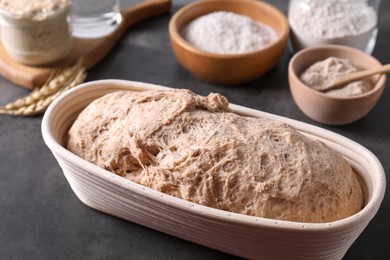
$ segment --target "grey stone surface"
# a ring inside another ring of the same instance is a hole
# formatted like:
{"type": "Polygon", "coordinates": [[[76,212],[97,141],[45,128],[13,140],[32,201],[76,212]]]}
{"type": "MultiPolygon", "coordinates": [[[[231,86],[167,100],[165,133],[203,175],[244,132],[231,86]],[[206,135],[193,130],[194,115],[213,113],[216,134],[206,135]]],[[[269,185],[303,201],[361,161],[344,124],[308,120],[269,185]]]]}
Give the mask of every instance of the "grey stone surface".
{"type": "MultiPolygon", "coordinates": [[[[1,115],[0,120],[0,259],[233,259],[234,257],[128,222],[107,215],[87,207],[76,198],[54,158],[43,142],[40,129],[42,116],[25,118],[1,115]]],[[[170,48],[168,32],[168,23],[172,14],[188,1],[182,0],[173,2],[172,12],[141,23],[129,29],[124,37],[110,54],[99,64],[89,71],[87,80],[110,79],[123,79],[147,82],[178,88],[188,88],[199,94],[205,95],[211,92],[218,92],[228,97],[231,102],[306,122],[326,128],[352,139],[366,147],[378,157],[386,171],[390,173],[390,83],[388,83],[381,99],[375,108],[363,119],[349,125],[337,127],[322,125],[310,120],[302,114],[294,103],[289,92],[287,76],[287,65],[291,55],[287,50],[278,65],[265,76],[249,84],[232,87],[220,86],[204,83],[194,78],[177,63],[170,48]]],[[[345,259],[390,259],[390,195],[387,193],[378,214],[346,254],[345,259]]],[[[373,54],[383,63],[390,63],[390,1],[382,1],[378,42],[373,54]]],[[[28,93],[28,91],[12,84],[5,79],[0,78],[0,104],[4,104],[28,93]]],[[[287,1],[283,0],[270,1],[286,13],[287,1]]]]}

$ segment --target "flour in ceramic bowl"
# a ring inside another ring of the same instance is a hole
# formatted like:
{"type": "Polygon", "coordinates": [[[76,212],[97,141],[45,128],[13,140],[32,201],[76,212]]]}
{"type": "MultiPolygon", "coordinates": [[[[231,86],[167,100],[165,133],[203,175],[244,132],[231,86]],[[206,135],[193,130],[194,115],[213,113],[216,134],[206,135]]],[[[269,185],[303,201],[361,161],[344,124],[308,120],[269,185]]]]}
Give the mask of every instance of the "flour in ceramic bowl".
{"type": "MultiPolygon", "coordinates": [[[[300,80],[308,86],[318,91],[322,91],[335,81],[345,75],[355,72],[360,71],[350,60],[336,57],[330,57],[324,60],[319,61],[308,67],[300,76],[300,80]]],[[[346,85],[341,88],[327,91],[325,93],[331,96],[342,97],[349,97],[361,95],[368,92],[372,89],[372,85],[370,79],[365,79],[353,82],[346,85]]]]}
{"type": "Polygon", "coordinates": [[[368,46],[371,39],[376,37],[377,23],[377,13],[373,6],[369,5],[366,0],[328,0],[324,1],[312,0],[291,0],[289,10],[289,21],[292,31],[292,38],[293,44],[296,50],[312,46],[323,44],[341,44],[351,46],[371,53],[374,46],[368,46]]]}
{"type": "Polygon", "coordinates": [[[196,18],[185,26],[181,32],[183,38],[195,47],[208,52],[220,54],[241,54],[262,49],[269,45],[277,39],[278,35],[276,31],[269,26],[254,20],[249,17],[231,12],[218,11],[196,18]]]}

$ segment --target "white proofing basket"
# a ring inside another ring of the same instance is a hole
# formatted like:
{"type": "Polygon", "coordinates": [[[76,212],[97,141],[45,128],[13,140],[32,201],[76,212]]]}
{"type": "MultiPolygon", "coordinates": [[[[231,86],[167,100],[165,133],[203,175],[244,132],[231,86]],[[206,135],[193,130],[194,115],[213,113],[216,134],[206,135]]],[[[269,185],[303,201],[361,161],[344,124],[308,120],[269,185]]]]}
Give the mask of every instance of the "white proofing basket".
{"type": "Polygon", "coordinates": [[[52,103],[45,114],[42,123],[42,133],[45,142],[57,160],[72,189],[81,201],[91,207],[114,216],[218,250],[246,258],[257,259],[341,259],[352,244],[374,216],[379,208],[384,195],[386,182],[383,167],[375,156],[364,147],[353,141],[330,131],[291,119],[235,105],[230,106],[237,113],[255,117],[265,117],[288,123],[304,134],[320,140],[345,157],[351,164],[360,177],[365,193],[365,206],[360,212],[347,218],[333,222],[323,223],[308,223],[285,221],[262,218],[233,213],[196,204],[150,189],[107,171],[80,158],[67,150],[64,146],[69,128],[81,110],[93,100],[109,92],[120,90],[141,91],[151,89],[161,89],[166,87],[137,82],[117,80],[102,80],[83,84],[63,94],[52,103]]]}

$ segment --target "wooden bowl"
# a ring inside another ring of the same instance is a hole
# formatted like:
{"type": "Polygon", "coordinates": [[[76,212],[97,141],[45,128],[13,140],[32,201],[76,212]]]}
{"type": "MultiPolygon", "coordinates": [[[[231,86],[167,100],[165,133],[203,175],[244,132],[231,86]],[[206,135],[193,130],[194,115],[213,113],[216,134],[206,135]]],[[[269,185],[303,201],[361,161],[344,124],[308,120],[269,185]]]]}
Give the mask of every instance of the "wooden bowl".
{"type": "Polygon", "coordinates": [[[175,56],[179,63],[193,75],[198,78],[207,82],[219,84],[238,84],[251,81],[261,76],[273,67],[278,61],[286,46],[289,33],[289,28],[287,20],[283,13],[271,5],[261,1],[247,0],[203,0],[187,5],[174,14],[169,25],[169,29],[171,45],[175,56]],[[206,52],[192,46],[181,36],[180,32],[181,28],[194,19],[216,11],[223,11],[232,12],[247,16],[262,23],[272,27],[278,34],[278,39],[274,42],[265,48],[260,50],[241,54],[217,54],[206,52]]]}
{"type": "Polygon", "coordinates": [[[338,45],[323,45],[302,50],[294,55],[290,61],[288,70],[289,78],[289,82],[291,93],[295,102],[302,112],[312,119],[318,122],[331,125],[341,125],[351,123],[360,119],[366,115],[375,106],[383,91],[386,80],[386,75],[378,75],[371,77],[374,86],[372,90],[364,94],[350,97],[336,97],[314,90],[302,82],[299,78],[300,74],[307,68],[314,63],[325,59],[329,57],[337,57],[350,60],[357,67],[363,69],[368,69],[381,66],[380,62],[370,55],[360,50],[350,47],[338,45]]]}

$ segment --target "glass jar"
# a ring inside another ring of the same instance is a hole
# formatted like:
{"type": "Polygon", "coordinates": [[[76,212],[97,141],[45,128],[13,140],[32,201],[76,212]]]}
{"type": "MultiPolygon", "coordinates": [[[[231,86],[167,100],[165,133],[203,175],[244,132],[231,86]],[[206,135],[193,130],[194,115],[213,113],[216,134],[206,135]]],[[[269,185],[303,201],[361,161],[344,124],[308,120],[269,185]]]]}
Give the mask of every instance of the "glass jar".
{"type": "Polygon", "coordinates": [[[0,8],[1,41],[5,49],[10,57],[21,63],[29,65],[44,65],[56,62],[65,57],[70,53],[72,38],[68,20],[70,5],[69,0],[60,0],[46,1],[42,0],[36,1],[28,1],[32,4],[30,5],[24,0],[16,0],[0,8]]]}
{"type": "Polygon", "coordinates": [[[327,44],[337,44],[351,46],[371,54],[375,46],[377,35],[378,13],[380,0],[290,0],[289,5],[288,18],[291,31],[291,43],[293,50],[298,51],[303,48],[327,44]]]}

